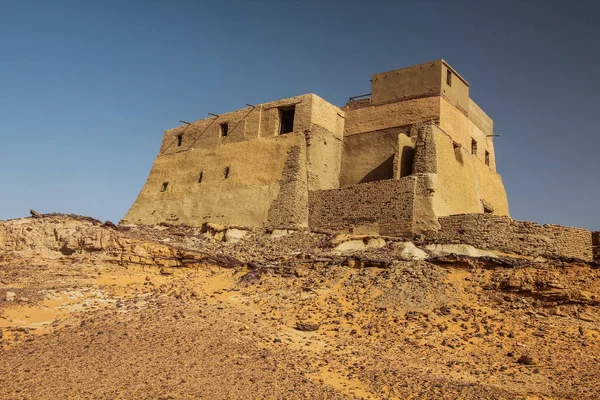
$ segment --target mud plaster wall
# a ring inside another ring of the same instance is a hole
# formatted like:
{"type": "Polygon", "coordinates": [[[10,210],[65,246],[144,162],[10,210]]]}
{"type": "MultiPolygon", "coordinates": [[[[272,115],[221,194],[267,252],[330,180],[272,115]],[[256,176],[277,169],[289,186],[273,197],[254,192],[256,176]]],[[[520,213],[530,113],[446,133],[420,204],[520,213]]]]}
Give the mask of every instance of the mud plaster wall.
{"type": "Polygon", "coordinates": [[[462,112],[467,113],[469,109],[469,84],[465,81],[450,67],[443,62],[440,80],[441,80],[441,93],[450,103],[459,108],[462,112]],[[447,73],[449,70],[451,74],[451,84],[448,86],[447,77],[447,73]]]}
{"type": "Polygon", "coordinates": [[[345,139],[352,135],[368,132],[420,123],[424,121],[438,120],[440,113],[440,96],[432,96],[434,97],[421,98],[386,104],[375,106],[371,106],[355,109],[345,109],[345,129],[344,133],[345,139]]]}
{"type": "Polygon", "coordinates": [[[395,127],[349,136],[345,138],[343,146],[342,165],[340,181],[340,186],[345,187],[360,183],[371,182],[386,179],[392,179],[394,176],[394,159],[398,146],[398,135],[403,131],[400,127],[395,127]]]}
{"type": "Polygon", "coordinates": [[[424,96],[439,95],[440,91],[442,62],[440,60],[432,62],[373,75],[372,80],[372,102],[376,103],[416,96],[424,96]]]}
{"type": "MultiPolygon", "coordinates": [[[[508,215],[508,202],[503,183],[500,176],[484,163],[462,147],[455,148],[452,139],[435,125],[432,125],[420,135],[425,137],[422,141],[426,142],[425,150],[426,154],[425,158],[435,157],[437,174],[435,185],[434,208],[438,216],[469,213],[483,213],[482,200],[492,206],[494,215],[508,215]],[[426,149],[433,146],[434,150],[426,149]]],[[[423,150],[417,140],[417,154],[423,150]]],[[[416,157],[415,168],[422,157],[416,157]]],[[[436,172],[431,170],[423,170],[422,172],[436,172]]]]}
{"type": "Polygon", "coordinates": [[[306,187],[306,172],[303,160],[305,141],[304,134],[298,133],[227,144],[215,148],[190,151],[160,156],[156,159],[147,181],[134,204],[122,222],[137,224],[157,224],[161,222],[199,226],[206,222],[215,222],[229,225],[264,226],[266,221],[282,222],[281,212],[290,213],[285,223],[306,226],[306,216],[306,196],[302,196],[302,186],[306,187]],[[280,195],[280,191],[293,194],[288,203],[280,195]],[[160,191],[164,182],[169,182],[166,191],[160,191]],[[225,180],[224,171],[229,166],[229,175],[225,180]],[[197,182],[202,172],[202,182],[197,182]],[[278,204],[271,207],[276,199],[278,204]],[[294,183],[294,179],[302,181],[294,183]]]}
{"type": "Polygon", "coordinates": [[[472,245],[479,248],[499,250],[503,252],[534,256],[561,256],[589,261],[593,260],[592,245],[592,232],[583,229],[554,225],[541,225],[531,222],[512,220],[508,217],[478,214],[456,215],[438,218],[442,230],[427,232],[422,235],[424,239],[441,243],[463,243],[472,245]]]}
{"type": "Polygon", "coordinates": [[[407,177],[400,180],[393,180],[374,182],[356,185],[340,189],[309,192],[309,225],[312,229],[339,230],[395,236],[410,235],[412,231],[413,209],[413,201],[417,179],[413,177],[407,177]]]}
{"type": "Polygon", "coordinates": [[[486,135],[493,135],[493,121],[474,101],[470,99],[469,102],[468,116],[471,121],[486,135]]]}
{"type": "Polygon", "coordinates": [[[340,176],[344,122],[344,113],[339,108],[328,103],[316,95],[312,95],[311,129],[306,132],[308,180],[309,190],[329,189],[338,188],[340,176]]]}
{"type": "Polygon", "coordinates": [[[159,155],[170,154],[195,149],[207,149],[260,137],[271,137],[279,135],[280,118],[279,107],[295,106],[294,127],[294,132],[300,132],[311,128],[314,95],[308,94],[262,104],[255,107],[250,107],[200,120],[165,131],[159,155]],[[221,136],[221,124],[228,124],[228,133],[226,137],[221,136]],[[182,144],[178,146],[178,135],[182,136],[182,144]]]}
{"type": "Polygon", "coordinates": [[[456,142],[470,153],[471,151],[471,140],[474,139],[477,143],[477,152],[476,157],[483,162],[485,162],[485,151],[489,151],[490,165],[493,171],[496,171],[495,155],[493,145],[492,137],[487,137],[485,133],[479,128],[463,113],[455,107],[447,100],[443,98],[438,98],[440,102],[440,121],[439,126],[444,131],[456,142]]]}

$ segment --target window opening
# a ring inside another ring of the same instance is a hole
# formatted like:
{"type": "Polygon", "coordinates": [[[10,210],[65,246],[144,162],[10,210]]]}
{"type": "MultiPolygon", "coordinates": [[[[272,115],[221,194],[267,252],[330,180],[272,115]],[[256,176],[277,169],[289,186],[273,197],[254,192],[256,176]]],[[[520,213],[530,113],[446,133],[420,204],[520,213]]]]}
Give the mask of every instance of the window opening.
{"type": "Polygon", "coordinates": [[[280,128],[279,135],[288,133],[293,132],[294,128],[295,107],[290,107],[288,108],[283,108],[279,109],[280,115],[280,128]]]}
{"type": "Polygon", "coordinates": [[[490,164],[490,154],[486,149],[485,154],[485,164],[489,166],[490,164]]]}
{"type": "Polygon", "coordinates": [[[182,146],[182,139],[183,135],[182,134],[178,134],[180,135],[177,135],[177,145],[178,147],[182,146]]]}
{"type": "Polygon", "coordinates": [[[229,165],[228,167],[227,165],[224,170],[224,179],[227,179],[229,175],[230,169],[229,165]]]}
{"type": "Polygon", "coordinates": [[[198,181],[196,182],[201,183],[203,179],[203,171],[201,171],[199,175],[198,180],[198,181]]]}
{"type": "Polygon", "coordinates": [[[164,182],[163,181],[162,186],[160,191],[162,192],[165,192],[167,190],[169,183],[170,182],[164,182]]]}
{"type": "Polygon", "coordinates": [[[225,137],[228,136],[228,123],[223,123],[221,124],[220,125],[220,131],[221,137],[225,137]]]}
{"type": "Polygon", "coordinates": [[[473,139],[472,138],[471,147],[471,152],[473,155],[477,155],[477,142],[473,139]]]}
{"type": "Polygon", "coordinates": [[[452,72],[448,69],[447,68],[446,81],[447,85],[450,86],[451,86],[452,82],[452,72]]]}

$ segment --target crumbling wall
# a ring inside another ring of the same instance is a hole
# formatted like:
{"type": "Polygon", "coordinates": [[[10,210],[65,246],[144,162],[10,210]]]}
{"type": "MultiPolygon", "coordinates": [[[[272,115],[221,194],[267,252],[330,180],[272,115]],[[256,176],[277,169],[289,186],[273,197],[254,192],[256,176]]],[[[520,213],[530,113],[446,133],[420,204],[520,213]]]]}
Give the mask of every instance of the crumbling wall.
{"type": "Polygon", "coordinates": [[[600,262],[600,231],[594,231],[596,232],[592,232],[593,255],[594,260],[600,262]]]}
{"type": "Polygon", "coordinates": [[[274,227],[304,227],[308,226],[308,191],[306,157],[306,147],[302,144],[292,146],[288,151],[287,157],[279,183],[279,192],[277,197],[271,204],[268,214],[267,226],[274,227]]]}
{"type": "Polygon", "coordinates": [[[460,243],[469,244],[482,249],[493,249],[509,253],[532,256],[559,256],[589,261],[593,260],[592,245],[592,232],[579,228],[575,228],[556,225],[542,225],[532,222],[512,220],[508,217],[480,214],[464,214],[442,217],[438,219],[442,229],[438,231],[429,231],[422,234],[423,239],[441,243],[460,243]]]}
{"type": "Polygon", "coordinates": [[[347,231],[395,236],[412,235],[413,203],[417,177],[407,177],[400,180],[390,180],[360,184],[334,190],[325,190],[309,192],[309,226],[313,229],[320,229],[336,231],[347,231]]]}
{"type": "Polygon", "coordinates": [[[264,226],[269,219],[281,221],[273,216],[278,212],[271,209],[272,203],[278,198],[280,208],[290,213],[285,222],[306,227],[307,199],[301,195],[303,184],[306,191],[306,175],[304,150],[305,140],[303,132],[267,138],[262,138],[222,145],[216,148],[202,149],[159,156],[155,161],[147,181],[134,204],[125,217],[123,223],[156,225],[161,222],[199,226],[208,221],[228,225],[240,225],[252,227],[264,226]],[[282,198],[284,192],[293,198],[286,199],[282,198]],[[303,180],[296,184],[293,180],[303,180]]]}

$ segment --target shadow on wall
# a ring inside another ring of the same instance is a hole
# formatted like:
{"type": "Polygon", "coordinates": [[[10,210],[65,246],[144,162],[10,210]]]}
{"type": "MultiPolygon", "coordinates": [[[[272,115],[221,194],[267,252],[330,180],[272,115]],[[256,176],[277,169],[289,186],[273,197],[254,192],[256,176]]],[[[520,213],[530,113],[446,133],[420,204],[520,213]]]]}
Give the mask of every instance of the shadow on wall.
{"type": "Polygon", "coordinates": [[[390,179],[393,179],[394,175],[393,173],[394,169],[394,155],[392,155],[382,163],[378,166],[372,170],[359,181],[359,183],[363,183],[372,182],[390,179]]]}
{"type": "Polygon", "coordinates": [[[401,153],[400,174],[400,178],[408,176],[412,174],[414,158],[414,148],[409,146],[404,146],[401,153]]]}

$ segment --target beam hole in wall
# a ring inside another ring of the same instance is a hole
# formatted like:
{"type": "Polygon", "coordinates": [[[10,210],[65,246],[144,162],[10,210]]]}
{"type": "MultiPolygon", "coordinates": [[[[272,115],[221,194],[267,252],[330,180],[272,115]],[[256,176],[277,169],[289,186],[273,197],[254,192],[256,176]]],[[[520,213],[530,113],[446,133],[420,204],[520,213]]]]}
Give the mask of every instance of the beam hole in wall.
{"type": "Polygon", "coordinates": [[[464,164],[464,162],[462,154],[461,147],[458,143],[454,142],[453,141],[453,146],[454,154],[456,159],[459,163],[464,164]]]}
{"type": "Polygon", "coordinates": [[[177,146],[180,147],[182,146],[182,140],[183,136],[184,135],[181,134],[177,135],[177,146]]]}
{"type": "Polygon", "coordinates": [[[280,126],[279,133],[280,135],[293,132],[294,128],[295,106],[281,108],[279,108],[280,126]]]}
{"type": "Polygon", "coordinates": [[[224,170],[224,179],[227,179],[229,175],[230,171],[230,167],[228,166],[226,166],[224,170]]]}
{"type": "Polygon", "coordinates": [[[197,182],[200,183],[202,182],[203,178],[203,172],[202,170],[199,174],[197,182]]]}
{"type": "Polygon", "coordinates": [[[447,68],[446,81],[447,85],[450,86],[451,86],[452,82],[452,72],[448,69],[447,68]]]}
{"type": "Polygon", "coordinates": [[[472,138],[471,145],[471,152],[473,155],[477,155],[477,141],[473,139],[472,138]]]}
{"type": "Polygon", "coordinates": [[[490,164],[490,154],[486,149],[485,154],[485,164],[489,166],[490,164]]]}
{"type": "Polygon", "coordinates": [[[220,126],[220,136],[223,137],[227,137],[228,135],[228,123],[221,123],[220,126]]]}
{"type": "Polygon", "coordinates": [[[170,182],[163,182],[161,188],[160,192],[165,192],[167,190],[169,183],[170,182]]]}

